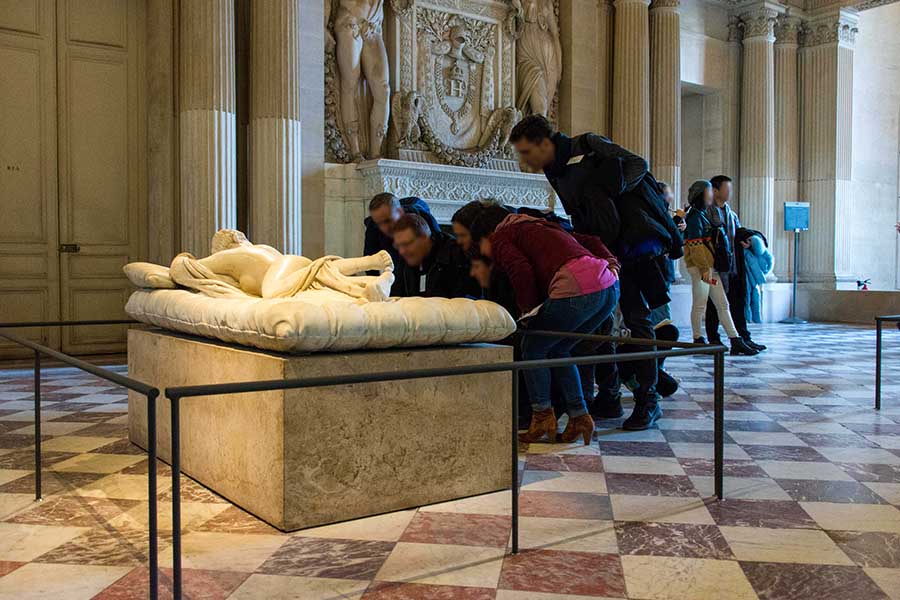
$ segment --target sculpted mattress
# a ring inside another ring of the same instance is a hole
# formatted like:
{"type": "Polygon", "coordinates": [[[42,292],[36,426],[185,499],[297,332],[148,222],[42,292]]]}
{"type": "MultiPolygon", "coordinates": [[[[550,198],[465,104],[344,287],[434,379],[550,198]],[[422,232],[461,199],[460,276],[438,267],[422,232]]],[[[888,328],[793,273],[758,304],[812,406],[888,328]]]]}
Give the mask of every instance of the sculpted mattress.
{"type": "Polygon", "coordinates": [[[500,341],[515,331],[517,325],[506,310],[494,303],[482,300],[431,298],[401,298],[369,303],[335,302],[325,291],[319,303],[316,291],[304,293],[303,298],[216,298],[183,289],[140,289],[132,294],[125,307],[127,314],[139,321],[168,329],[273,351],[293,353],[439,345],[500,341]]]}

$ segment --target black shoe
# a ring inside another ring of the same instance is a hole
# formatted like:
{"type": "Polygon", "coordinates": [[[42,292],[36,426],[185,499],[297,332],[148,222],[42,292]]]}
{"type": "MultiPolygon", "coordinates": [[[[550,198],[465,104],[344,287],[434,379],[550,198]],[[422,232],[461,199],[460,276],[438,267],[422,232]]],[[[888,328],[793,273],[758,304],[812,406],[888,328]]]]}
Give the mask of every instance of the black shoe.
{"type": "Polygon", "coordinates": [[[699,337],[694,339],[692,343],[699,344],[707,344],[706,339],[702,336],[699,337]]]}
{"type": "Polygon", "coordinates": [[[624,413],[621,403],[621,394],[611,399],[596,397],[589,408],[590,415],[595,419],[614,419],[622,417],[624,413]]]}
{"type": "Polygon", "coordinates": [[[719,345],[723,344],[721,338],[717,336],[718,337],[711,337],[709,340],[709,344],[712,345],[719,345]]]}
{"type": "Polygon", "coordinates": [[[645,430],[651,428],[662,415],[662,410],[659,404],[656,400],[651,400],[635,405],[634,409],[630,417],[623,422],[622,429],[630,431],[636,431],[645,430]]]}
{"type": "Polygon", "coordinates": [[[744,343],[751,348],[760,352],[761,352],[767,349],[767,346],[757,343],[750,339],[744,339],[744,343]]]}
{"type": "Polygon", "coordinates": [[[671,396],[677,392],[679,386],[678,381],[665,371],[659,368],[657,375],[657,379],[656,390],[660,396],[665,397],[671,396]]]}
{"type": "Polygon", "coordinates": [[[752,348],[744,342],[743,338],[737,337],[731,339],[731,355],[737,355],[754,356],[760,352],[752,348]]]}

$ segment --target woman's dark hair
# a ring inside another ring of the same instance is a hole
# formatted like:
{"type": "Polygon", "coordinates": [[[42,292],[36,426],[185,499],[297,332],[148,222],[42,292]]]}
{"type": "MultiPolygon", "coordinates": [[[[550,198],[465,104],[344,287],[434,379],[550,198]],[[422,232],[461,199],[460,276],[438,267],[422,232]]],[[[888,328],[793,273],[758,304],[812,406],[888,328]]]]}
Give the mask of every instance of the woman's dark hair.
{"type": "Polygon", "coordinates": [[[470,228],[470,233],[472,237],[473,243],[477,244],[483,237],[491,235],[502,221],[510,215],[510,212],[500,205],[491,205],[493,206],[484,207],[472,224],[470,228]]]}
{"type": "Polygon", "coordinates": [[[690,187],[688,193],[688,202],[691,207],[697,210],[703,211],[706,208],[705,203],[704,194],[706,190],[712,187],[709,181],[705,180],[696,180],[690,187]]]}
{"type": "Polygon", "coordinates": [[[466,204],[454,213],[451,219],[451,223],[456,223],[470,230],[473,223],[483,210],[492,206],[502,206],[499,202],[492,198],[484,198],[486,199],[475,200],[466,204]]]}

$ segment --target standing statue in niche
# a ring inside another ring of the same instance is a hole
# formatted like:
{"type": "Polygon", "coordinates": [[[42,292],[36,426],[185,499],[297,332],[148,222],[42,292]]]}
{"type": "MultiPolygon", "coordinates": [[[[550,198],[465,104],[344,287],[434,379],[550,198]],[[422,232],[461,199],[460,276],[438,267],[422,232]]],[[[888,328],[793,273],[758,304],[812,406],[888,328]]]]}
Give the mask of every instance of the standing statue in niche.
{"type": "Polygon", "coordinates": [[[364,158],[360,140],[360,108],[367,105],[359,92],[361,80],[365,81],[372,98],[372,106],[365,123],[368,127],[368,148],[366,154],[367,158],[379,158],[388,125],[390,91],[387,53],[382,34],[382,26],[384,17],[383,0],[325,0],[326,46],[335,52],[340,79],[340,112],[344,132],[352,159],[358,161],[364,158]],[[334,10],[333,33],[328,27],[334,10]]]}
{"type": "Polygon", "coordinates": [[[516,47],[517,65],[516,75],[517,81],[517,108],[524,113],[549,115],[553,101],[562,73],[562,52],[553,0],[511,0],[514,11],[514,26],[518,30],[519,36],[516,47]]]}

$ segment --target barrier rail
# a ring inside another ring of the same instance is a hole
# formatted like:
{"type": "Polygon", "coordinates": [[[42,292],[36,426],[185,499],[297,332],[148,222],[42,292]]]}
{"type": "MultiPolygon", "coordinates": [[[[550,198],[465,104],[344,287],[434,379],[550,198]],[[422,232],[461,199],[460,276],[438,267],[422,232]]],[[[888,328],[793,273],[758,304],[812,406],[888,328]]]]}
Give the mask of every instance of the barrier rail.
{"type": "Polygon", "coordinates": [[[173,561],[173,598],[180,600],[182,591],[181,555],[180,426],[180,405],[182,398],[294,389],[490,373],[510,371],[512,376],[511,445],[511,495],[512,529],[511,553],[518,552],[518,398],[518,376],[520,371],[541,368],[627,362],[679,356],[714,355],[715,494],[721,500],[723,496],[724,435],[724,353],[727,349],[721,345],[701,345],[689,343],[670,343],[621,337],[541,331],[531,331],[529,335],[551,335],[559,337],[574,337],[590,341],[614,341],[653,346],[685,346],[689,347],[614,355],[601,355],[518,361],[496,364],[459,367],[433,368],[361,374],[278,380],[268,380],[170,387],[165,389],[164,394],[170,400],[171,438],[173,561]]]}
{"type": "Polygon", "coordinates": [[[876,325],[876,363],[875,386],[875,410],[881,410],[881,394],[882,372],[882,328],[884,322],[893,322],[900,323],[900,315],[883,315],[875,317],[876,325]]]}
{"type": "Polygon", "coordinates": [[[0,323],[0,337],[34,351],[34,414],[35,450],[35,499],[39,502],[42,498],[41,419],[41,356],[46,355],[70,366],[143,395],[147,398],[148,424],[148,472],[149,586],[149,595],[151,600],[158,600],[158,532],[157,509],[156,401],[159,395],[159,389],[101,367],[96,366],[3,330],[17,328],[66,327],[78,326],[136,324],[134,320],[84,320],[82,321],[52,321],[17,323],[0,323]]]}

